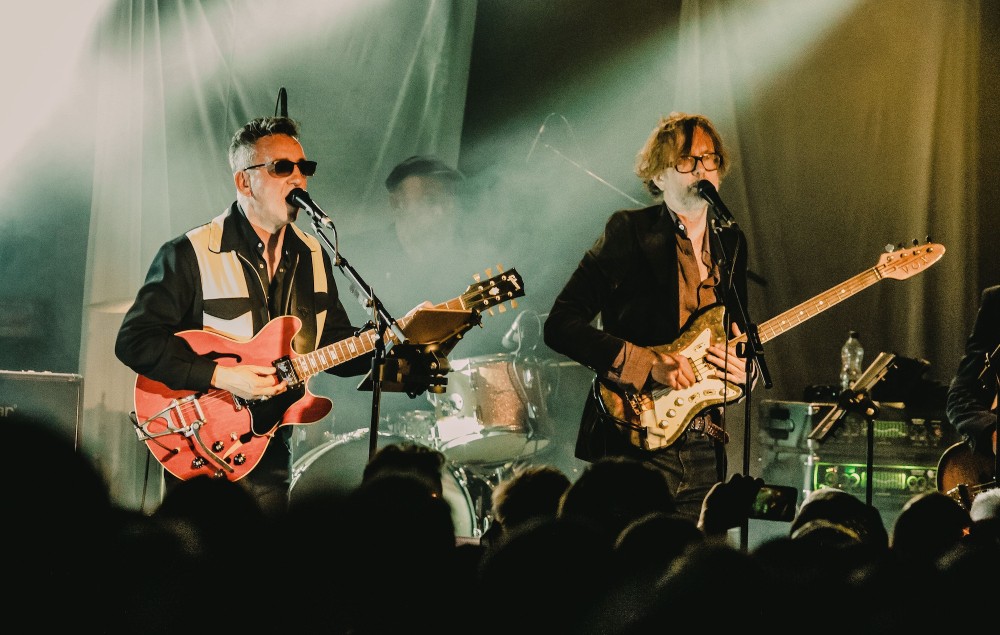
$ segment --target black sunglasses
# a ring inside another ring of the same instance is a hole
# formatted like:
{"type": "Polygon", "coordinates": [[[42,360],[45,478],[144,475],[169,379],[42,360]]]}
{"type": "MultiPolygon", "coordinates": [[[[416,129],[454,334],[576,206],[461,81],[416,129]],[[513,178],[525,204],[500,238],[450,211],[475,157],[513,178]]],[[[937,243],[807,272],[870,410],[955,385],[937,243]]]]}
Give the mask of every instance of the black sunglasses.
{"type": "Polygon", "coordinates": [[[317,161],[300,160],[296,162],[286,159],[279,159],[270,162],[249,166],[243,169],[246,170],[265,167],[271,176],[284,177],[291,176],[296,165],[301,173],[304,177],[310,177],[314,175],[317,168],[317,161]]]}

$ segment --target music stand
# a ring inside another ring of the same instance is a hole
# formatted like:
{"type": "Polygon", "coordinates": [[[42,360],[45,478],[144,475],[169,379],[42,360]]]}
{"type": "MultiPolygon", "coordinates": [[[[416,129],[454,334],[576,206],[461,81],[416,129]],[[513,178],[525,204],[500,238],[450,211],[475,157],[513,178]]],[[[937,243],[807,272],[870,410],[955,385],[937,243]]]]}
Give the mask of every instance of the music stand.
{"type": "Polygon", "coordinates": [[[871,392],[895,366],[896,354],[881,352],[878,356],[850,387],[842,392],[836,405],[814,428],[807,437],[811,441],[823,442],[838,426],[849,412],[865,417],[867,424],[866,473],[866,503],[871,505],[873,497],[873,464],[875,420],[881,410],[871,397],[871,392]]]}
{"type": "MultiPolygon", "coordinates": [[[[446,374],[451,370],[447,356],[466,332],[482,320],[476,311],[433,308],[423,308],[399,321],[400,329],[407,338],[405,343],[396,343],[388,351],[381,370],[382,391],[407,393],[412,399],[426,390],[436,393],[443,393],[447,384],[446,374]]],[[[359,385],[358,390],[372,390],[374,386],[374,374],[370,372],[359,385]]]]}

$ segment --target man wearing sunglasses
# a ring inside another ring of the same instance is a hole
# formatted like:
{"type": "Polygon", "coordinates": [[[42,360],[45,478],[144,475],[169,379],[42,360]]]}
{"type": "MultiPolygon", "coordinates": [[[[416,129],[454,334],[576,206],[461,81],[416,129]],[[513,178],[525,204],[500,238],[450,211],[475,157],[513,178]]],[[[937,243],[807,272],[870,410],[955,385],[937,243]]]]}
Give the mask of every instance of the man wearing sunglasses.
{"type": "MultiPolygon", "coordinates": [[[[286,117],[267,117],[251,120],[234,134],[228,152],[237,199],[214,219],[165,243],[158,251],[116,338],[116,356],[135,372],[178,391],[204,392],[216,387],[243,399],[267,399],[286,392],[288,383],[278,379],[274,366],[240,363],[225,366],[211,356],[197,355],[179,331],[203,330],[247,342],[277,316],[296,315],[302,324],[291,345],[300,354],[349,338],[356,332],[339,298],[330,259],[315,237],[306,234],[294,224],[299,209],[285,200],[293,188],[307,189],[307,179],[316,172],[317,162],[307,160],[300,144],[298,123],[286,117]]],[[[290,471],[289,426],[278,427],[258,464],[241,479],[268,513],[285,511],[290,471]]],[[[326,370],[340,376],[360,375],[370,368],[370,356],[363,356],[326,370]]],[[[165,473],[168,491],[178,480],[169,473],[165,473]]]]}
{"type": "Polygon", "coordinates": [[[675,113],[660,120],[638,155],[635,171],[656,202],[642,209],[620,210],[611,215],[601,236],[586,253],[556,299],[543,328],[546,345],[596,372],[598,381],[587,397],[577,438],[576,457],[589,462],[608,455],[634,456],[665,472],[679,513],[698,521],[703,499],[715,483],[725,480],[727,432],[721,406],[693,409],[689,425],[669,440],[662,429],[663,414],[684,409],[687,400],[662,401],[673,391],[684,391],[712,377],[741,386],[746,382],[745,359],[738,358],[735,343],[724,341],[728,330],[738,334],[742,319],[739,305],[746,306],[747,245],[745,235],[735,226],[726,227],[711,218],[707,200],[700,193],[699,184],[706,180],[717,189],[729,166],[726,150],[714,125],[705,116],[675,113]],[[724,301],[727,311],[701,362],[693,365],[686,344],[686,327],[707,308],[724,301]],[[713,238],[713,227],[719,228],[718,241],[713,238]]]}

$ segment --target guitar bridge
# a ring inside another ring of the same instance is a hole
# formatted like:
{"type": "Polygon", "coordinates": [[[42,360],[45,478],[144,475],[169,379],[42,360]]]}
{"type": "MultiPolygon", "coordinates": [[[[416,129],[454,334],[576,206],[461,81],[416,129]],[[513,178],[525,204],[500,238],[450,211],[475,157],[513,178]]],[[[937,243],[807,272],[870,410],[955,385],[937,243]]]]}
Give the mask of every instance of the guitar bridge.
{"type": "Polygon", "coordinates": [[[146,441],[173,434],[180,434],[186,437],[191,437],[204,422],[205,418],[199,399],[202,395],[198,393],[179,400],[174,398],[160,411],[154,414],[140,424],[135,425],[134,429],[140,441],[146,441]],[[166,427],[163,432],[151,432],[149,426],[155,422],[161,422],[166,427]],[[189,414],[193,414],[193,420],[189,420],[189,414]]]}

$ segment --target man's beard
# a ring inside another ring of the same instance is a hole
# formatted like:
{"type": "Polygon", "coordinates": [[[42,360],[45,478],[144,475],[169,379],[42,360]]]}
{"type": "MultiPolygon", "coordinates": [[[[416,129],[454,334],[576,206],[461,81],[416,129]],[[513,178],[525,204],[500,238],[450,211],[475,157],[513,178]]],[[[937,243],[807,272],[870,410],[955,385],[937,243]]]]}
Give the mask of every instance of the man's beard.
{"type": "Polygon", "coordinates": [[[700,204],[704,202],[699,193],[697,187],[697,183],[692,183],[684,189],[682,196],[680,198],[681,202],[687,210],[688,209],[697,208],[700,204]]]}

